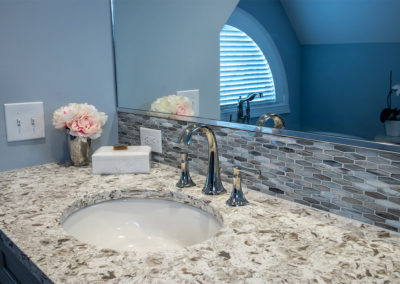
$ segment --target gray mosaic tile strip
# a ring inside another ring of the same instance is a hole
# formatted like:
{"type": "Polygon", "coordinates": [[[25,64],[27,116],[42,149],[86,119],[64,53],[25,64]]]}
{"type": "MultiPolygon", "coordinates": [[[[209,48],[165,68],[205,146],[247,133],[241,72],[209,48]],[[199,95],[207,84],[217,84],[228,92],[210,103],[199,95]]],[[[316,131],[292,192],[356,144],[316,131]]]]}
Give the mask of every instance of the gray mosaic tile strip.
{"type": "MultiPolygon", "coordinates": [[[[288,200],[395,231],[400,231],[400,154],[322,142],[250,132],[228,128],[212,127],[216,135],[219,150],[220,164],[223,170],[222,175],[223,180],[230,181],[232,177],[232,166],[240,166],[260,170],[262,174],[262,179],[247,178],[242,181],[248,188],[288,200]]],[[[129,113],[118,113],[119,137],[120,143],[126,143],[132,145],[140,145],[139,128],[142,126],[161,130],[163,137],[163,150],[172,149],[178,151],[185,147],[177,142],[183,130],[190,123],[129,113]]],[[[199,133],[193,136],[191,145],[187,149],[189,153],[190,167],[192,171],[202,174],[206,174],[208,157],[207,144],[204,136],[199,133]]],[[[175,166],[178,164],[177,157],[153,153],[153,160],[175,166]]]]}

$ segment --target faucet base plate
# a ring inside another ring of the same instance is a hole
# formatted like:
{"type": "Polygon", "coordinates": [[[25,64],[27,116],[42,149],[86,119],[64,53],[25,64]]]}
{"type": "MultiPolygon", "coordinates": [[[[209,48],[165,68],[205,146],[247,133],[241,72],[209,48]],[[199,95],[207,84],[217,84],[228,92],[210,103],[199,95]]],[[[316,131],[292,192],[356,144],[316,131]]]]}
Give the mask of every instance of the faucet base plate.
{"type": "Polygon", "coordinates": [[[205,195],[219,195],[223,194],[227,192],[223,187],[219,188],[214,187],[212,188],[205,187],[204,189],[203,187],[202,193],[205,195]]]}
{"type": "Polygon", "coordinates": [[[226,205],[234,207],[239,207],[249,205],[249,203],[244,196],[242,190],[235,189],[234,188],[230,197],[226,202],[226,205]]]}
{"type": "Polygon", "coordinates": [[[181,175],[179,182],[175,185],[179,188],[186,188],[196,186],[195,182],[191,179],[189,172],[182,172],[181,175]]]}

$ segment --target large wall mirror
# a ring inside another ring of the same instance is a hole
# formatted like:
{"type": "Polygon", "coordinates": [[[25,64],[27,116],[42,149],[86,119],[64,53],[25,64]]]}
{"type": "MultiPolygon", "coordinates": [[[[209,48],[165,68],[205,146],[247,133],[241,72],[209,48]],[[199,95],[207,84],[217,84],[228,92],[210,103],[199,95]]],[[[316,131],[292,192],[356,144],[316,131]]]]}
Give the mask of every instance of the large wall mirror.
{"type": "Polygon", "coordinates": [[[395,145],[400,143],[400,114],[395,107],[400,108],[400,41],[400,0],[164,0],[112,0],[118,107],[191,116],[250,125],[263,125],[269,127],[283,127],[287,130],[333,137],[343,137],[353,140],[395,145]],[[283,124],[267,115],[265,121],[259,118],[271,113],[282,119],[283,124]]]}

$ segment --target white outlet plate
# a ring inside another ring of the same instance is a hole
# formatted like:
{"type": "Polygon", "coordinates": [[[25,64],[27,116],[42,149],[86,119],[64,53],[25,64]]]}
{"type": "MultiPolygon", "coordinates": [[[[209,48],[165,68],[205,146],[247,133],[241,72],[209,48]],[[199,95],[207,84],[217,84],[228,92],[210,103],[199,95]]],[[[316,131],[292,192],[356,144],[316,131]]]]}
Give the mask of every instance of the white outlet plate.
{"type": "Polygon", "coordinates": [[[30,103],[20,103],[4,104],[6,125],[7,139],[8,142],[20,141],[27,140],[43,138],[45,137],[44,116],[43,106],[43,102],[32,102],[30,103]]]}
{"type": "Polygon", "coordinates": [[[180,96],[184,96],[190,99],[193,105],[194,116],[199,116],[199,89],[194,89],[196,90],[187,90],[177,91],[177,95],[180,96]]]}
{"type": "Polygon", "coordinates": [[[141,145],[144,146],[146,145],[151,147],[152,151],[153,152],[162,153],[162,139],[161,130],[152,129],[141,127],[140,128],[140,135],[141,145]]]}

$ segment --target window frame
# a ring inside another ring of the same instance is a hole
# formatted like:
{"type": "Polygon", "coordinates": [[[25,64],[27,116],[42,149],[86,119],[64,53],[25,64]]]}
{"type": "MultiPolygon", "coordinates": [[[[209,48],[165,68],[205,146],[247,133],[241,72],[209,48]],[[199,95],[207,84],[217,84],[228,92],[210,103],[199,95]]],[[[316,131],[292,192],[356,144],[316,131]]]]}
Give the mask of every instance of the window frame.
{"type": "MultiPolygon", "coordinates": [[[[263,53],[270,67],[274,82],[276,102],[261,101],[257,102],[251,102],[251,118],[258,117],[265,113],[269,112],[279,114],[290,113],[289,94],[286,73],[280,54],[271,36],[261,24],[251,15],[242,9],[237,7],[234,11],[225,25],[230,25],[246,33],[258,46],[263,53]]],[[[237,104],[221,105],[220,108],[220,116],[222,120],[229,120],[230,116],[237,114],[237,104]]]]}

